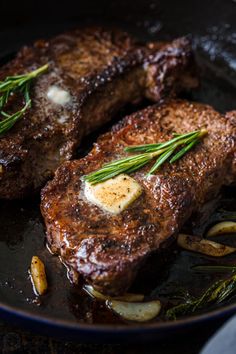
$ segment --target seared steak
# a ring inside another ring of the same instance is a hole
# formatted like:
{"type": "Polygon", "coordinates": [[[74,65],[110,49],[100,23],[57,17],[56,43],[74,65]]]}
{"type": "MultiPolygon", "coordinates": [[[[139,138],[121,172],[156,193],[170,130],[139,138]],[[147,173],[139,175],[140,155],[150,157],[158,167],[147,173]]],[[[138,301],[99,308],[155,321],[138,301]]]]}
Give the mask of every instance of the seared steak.
{"type": "MultiPolygon", "coordinates": [[[[14,199],[25,196],[40,188],[62,162],[70,159],[74,155],[82,137],[99,127],[110,119],[114,113],[128,102],[136,102],[145,96],[153,100],[157,101],[167,93],[172,93],[182,87],[190,87],[195,85],[196,81],[191,79],[191,47],[188,41],[184,38],[176,40],[168,44],[151,43],[146,46],[139,46],[125,33],[117,31],[108,31],[98,28],[89,28],[60,35],[48,41],[38,41],[33,46],[23,48],[14,60],[3,67],[0,71],[0,81],[7,76],[28,72],[44,64],[49,63],[49,70],[37,79],[31,90],[33,104],[22,119],[8,132],[0,138],[0,198],[14,199]]],[[[16,111],[23,104],[19,99],[12,97],[9,110],[16,111]]]]}
{"type": "Polygon", "coordinates": [[[104,293],[115,294],[125,292],[132,282],[139,268],[148,255],[162,247],[168,239],[176,234],[193,212],[198,212],[206,203],[217,195],[222,185],[228,185],[236,179],[235,157],[236,151],[236,125],[232,114],[224,117],[206,105],[177,100],[171,100],[147,108],[126,118],[114,127],[112,131],[102,136],[88,155],[82,159],[64,163],[56,172],[54,179],[48,183],[42,192],[41,208],[47,228],[47,240],[53,252],[59,254],[63,262],[72,270],[75,280],[77,274],[81,274],[85,280],[104,293]],[[84,183],[81,177],[100,168],[105,163],[127,155],[124,151],[124,146],[152,143],[169,140],[174,132],[185,133],[205,127],[209,134],[194,148],[174,164],[165,163],[156,174],[146,178],[150,164],[130,175],[139,182],[143,191],[140,197],[124,211],[117,215],[107,213],[95,205],[87,201],[84,195],[84,183]]]}

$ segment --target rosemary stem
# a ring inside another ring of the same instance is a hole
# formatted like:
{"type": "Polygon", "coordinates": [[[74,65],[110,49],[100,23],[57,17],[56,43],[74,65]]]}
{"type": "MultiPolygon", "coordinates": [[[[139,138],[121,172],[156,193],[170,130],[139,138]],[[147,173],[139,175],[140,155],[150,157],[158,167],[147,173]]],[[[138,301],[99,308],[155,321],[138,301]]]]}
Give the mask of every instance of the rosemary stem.
{"type": "Polygon", "coordinates": [[[124,149],[127,152],[138,152],[139,154],[130,156],[104,164],[101,169],[84,176],[84,179],[92,184],[96,184],[116,176],[122,173],[131,173],[136,171],[149,163],[152,159],[157,158],[153,166],[147,174],[149,176],[159,169],[168,159],[170,163],[172,163],[178,160],[197,144],[203,136],[207,134],[207,130],[204,129],[184,134],[175,134],[173,139],[169,141],[161,143],[141,145],[139,146],[129,146],[124,149]]]}
{"type": "Polygon", "coordinates": [[[40,67],[33,71],[29,74],[30,76],[30,78],[34,78],[43,73],[48,69],[49,65],[50,64],[46,64],[44,65],[41,67],[40,67]]]}
{"type": "Polygon", "coordinates": [[[11,129],[14,124],[23,116],[27,109],[31,107],[31,100],[29,92],[30,91],[30,87],[32,80],[43,73],[48,69],[49,65],[46,64],[26,74],[11,76],[6,77],[4,81],[0,81],[0,114],[5,118],[0,121],[0,135],[11,129]],[[25,104],[23,108],[16,112],[12,114],[5,112],[4,107],[7,103],[10,95],[18,93],[23,94],[25,100],[25,104]]]}

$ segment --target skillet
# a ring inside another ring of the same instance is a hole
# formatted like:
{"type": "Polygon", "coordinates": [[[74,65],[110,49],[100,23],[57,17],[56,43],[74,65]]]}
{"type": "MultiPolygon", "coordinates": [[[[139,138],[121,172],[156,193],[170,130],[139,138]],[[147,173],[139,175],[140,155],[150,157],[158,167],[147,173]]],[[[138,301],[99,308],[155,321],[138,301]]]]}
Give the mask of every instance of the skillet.
{"type": "MultiPolygon", "coordinates": [[[[88,297],[83,296],[80,289],[76,289],[69,284],[65,270],[56,257],[51,256],[45,248],[43,223],[39,211],[39,200],[37,196],[32,200],[13,202],[0,202],[0,275],[0,311],[2,318],[45,334],[61,336],[82,341],[131,341],[158,340],[204,326],[218,325],[236,311],[236,300],[205,312],[173,322],[157,321],[143,325],[121,323],[115,316],[109,314],[102,306],[98,306],[88,297]],[[48,294],[40,301],[35,298],[27,273],[31,258],[36,253],[46,264],[50,288],[48,294]]],[[[187,98],[210,104],[216,109],[222,112],[236,108],[235,96],[236,78],[236,26],[235,22],[236,6],[235,1],[208,1],[201,2],[186,0],[175,2],[170,0],[160,1],[137,0],[135,4],[130,1],[74,1],[70,0],[58,2],[52,0],[37,2],[26,1],[13,5],[3,1],[0,40],[0,59],[3,64],[23,45],[41,37],[47,37],[77,25],[87,23],[117,26],[127,30],[141,40],[151,40],[168,39],[191,33],[198,63],[201,69],[202,83],[201,88],[187,98]]],[[[151,259],[145,270],[146,277],[141,275],[134,286],[147,292],[155,291],[157,277],[177,280],[182,285],[191,283],[192,271],[186,272],[186,267],[196,262],[196,257],[186,252],[180,252],[174,259],[168,254],[164,256],[168,259],[168,267],[160,273],[160,265],[151,259]]],[[[236,210],[235,189],[233,188],[224,192],[221,206],[236,210]]],[[[77,156],[85,154],[100,131],[85,140],[77,156]]],[[[196,279],[196,289],[212,280],[207,276],[198,275],[196,279]]],[[[209,223],[217,217],[217,213],[212,216],[209,223]]],[[[121,112],[120,116],[129,112],[129,107],[125,112],[121,112]]]]}

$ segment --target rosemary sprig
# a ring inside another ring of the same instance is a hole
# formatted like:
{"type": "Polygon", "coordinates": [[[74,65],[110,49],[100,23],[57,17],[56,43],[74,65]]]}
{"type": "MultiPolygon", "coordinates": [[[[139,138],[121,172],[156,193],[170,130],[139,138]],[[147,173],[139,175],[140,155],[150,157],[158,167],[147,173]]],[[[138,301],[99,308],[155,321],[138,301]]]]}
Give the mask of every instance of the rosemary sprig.
{"type": "Polygon", "coordinates": [[[130,173],[134,172],[147,164],[156,157],[156,161],[148,173],[149,176],[156,171],[170,158],[169,162],[172,163],[178,160],[185,154],[207,134],[206,130],[202,129],[184,134],[174,134],[174,138],[166,142],[162,143],[150,144],[135,146],[127,146],[124,150],[131,153],[135,152],[139,152],[139,154],[117,160],[104,164],[102,168],[85,176],[84,179],[92,184],[96,184],[104,181],[123,173],[130,173]]]}
{"type": "Polygon", "coordinates": [[[219,209],[217,213],[218,219],[221,220],[228,220],[226,221],[232,220],[236,220],[236,211],[228,211],[223,209],[219,209]]]}
{"type": "Polygon", "coordinates": [[[228,273],[232,272],[236,272],[236,266],[232,265],[195,265],[197,266],[193,266],[192,269],[202,272],[206,271],[219,272],[228,272],[228,273]]]}
{"type": "Polygon", "coordinates": [[[222,302],[228,298],[236,292],[236,274],[235,274],[225,280],[220,280],[216,282],[210,287],[198,298],[188,300],[187,302],[173,307],[166,311],[166,317],[170,319],[176,319],[178,316],[185,315],[192,313],[210,304],[218,304],[222,302]]]}
{"type": "Polygon", "coordinates": [[[31,107],[31,101],[29,93],[30,87],[32,80],[39,76],[41,74],[45,72],[48,68],[48,64],[47,64],[35,70],[25,74],[6,77],[4,81],[0,81],[0,113],[3,118],[0,122],[0,135],[11,129],[14,124],[21,118],[29,107],[31,107]],[[23,108],[16,112],[12,114],[6,113],[3,109],[7,103],[9,99],[10,95],[17,93],[22,93],[25,100],[25,104],[23,108]]]}

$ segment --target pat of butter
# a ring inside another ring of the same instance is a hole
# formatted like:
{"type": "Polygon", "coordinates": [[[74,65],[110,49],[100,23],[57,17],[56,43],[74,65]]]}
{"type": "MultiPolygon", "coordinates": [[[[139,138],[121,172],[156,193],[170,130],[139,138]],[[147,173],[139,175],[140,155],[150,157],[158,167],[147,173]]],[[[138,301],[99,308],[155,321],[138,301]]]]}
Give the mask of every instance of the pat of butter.
{"type": "Polygon", "coordinates": [[[71,98],[70,93],[64,90],[57,86],[50,86],[47,92],[47,96],[49,100],[50,100],[54,103],[62,106],[70,102],[71,100],[71,98]]]}
{"type": "Polygon", "coordinates": [[[85,182],[85,195],[88,200],[92,203],[98,206],[108,212],[113,214],[117,214],[121,212],[127,208],[131,204],[141,195],[142,191],[141,187],[134,179],[129,176],[125,174],[121,174],[117,176],[104,182],[93,185],[92,186],[89,182],[85,182]]]}

